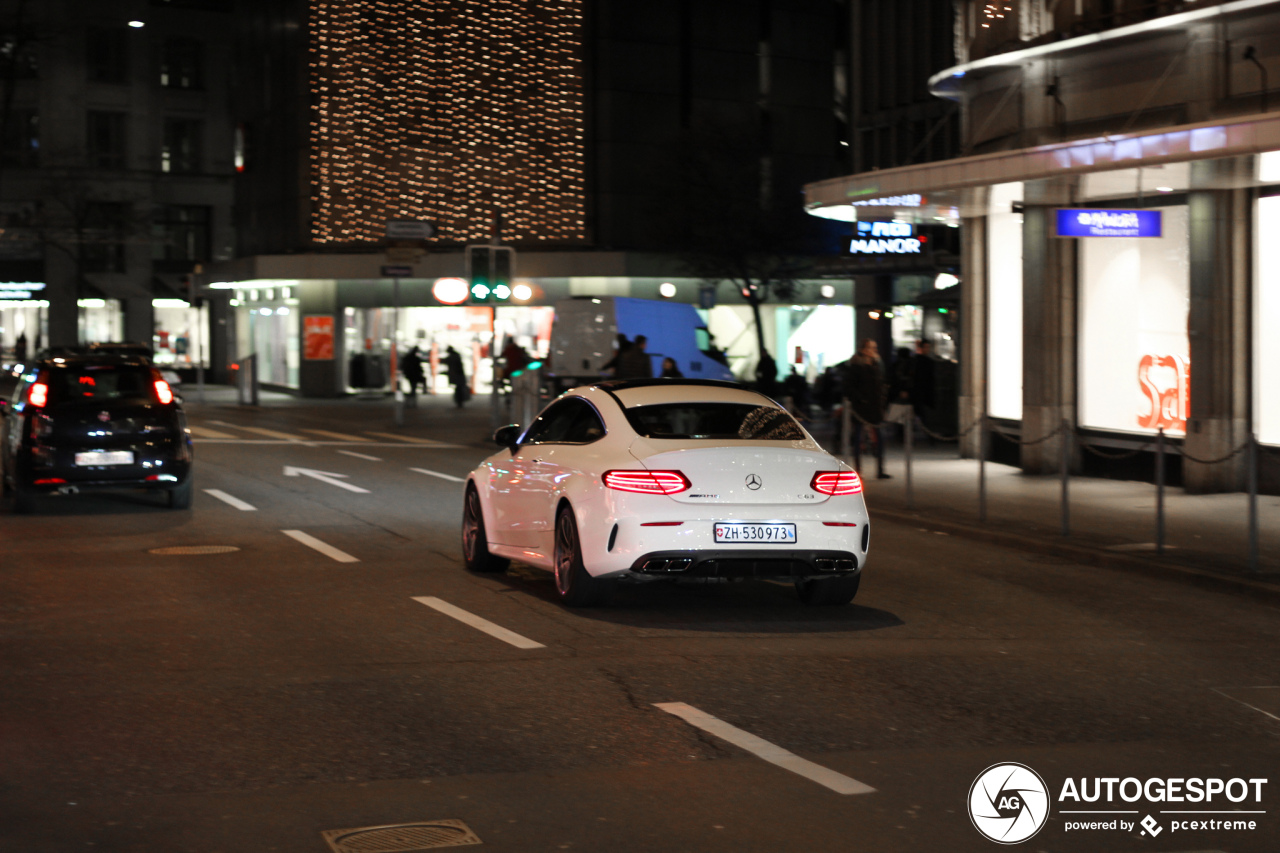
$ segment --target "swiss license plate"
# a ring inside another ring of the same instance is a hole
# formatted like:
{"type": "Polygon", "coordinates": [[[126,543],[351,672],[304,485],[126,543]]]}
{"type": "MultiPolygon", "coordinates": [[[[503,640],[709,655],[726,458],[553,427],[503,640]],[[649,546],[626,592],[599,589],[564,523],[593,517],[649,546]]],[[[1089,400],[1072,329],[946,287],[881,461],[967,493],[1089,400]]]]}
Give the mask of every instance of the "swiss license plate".
{"type": "Polygon", "coordinates": [[[82,466],[126,465],[134,463],[134,455],[132,451],[87,451],[75,453],[75,465],[82,466]]]}
{"type": "Polygon", "coordinates": [[[757,523],[717,522],[714,526],[714,542],[719,543],[754,543],[793,544],[797,543],[796,527],[795,523],[757,523]]]}

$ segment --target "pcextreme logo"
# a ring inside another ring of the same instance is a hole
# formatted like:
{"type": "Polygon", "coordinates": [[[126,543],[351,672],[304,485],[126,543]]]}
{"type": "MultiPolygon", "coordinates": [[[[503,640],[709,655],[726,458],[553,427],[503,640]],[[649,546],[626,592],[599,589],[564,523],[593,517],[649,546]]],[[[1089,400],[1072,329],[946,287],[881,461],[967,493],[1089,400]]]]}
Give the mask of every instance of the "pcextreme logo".
{"type": "MultiPolygon", "coordinates": [[[[1256,830],[1266,811],[1262,806],[1265,778],[1203,778],[1191,776],[1166,778],[1106,777],[1065,778],[1056,801],[1065,833],[1117,831],[1155,838],[1167,829],[1173,834],[1190,831],[1232,832],[1256,830]]],[[[1019,844],[1037,835],[1049,818],[1052,801],[1043,777],[1025,765],[1008,762],[991,765],[976,778],[969,791],[968,808],[974,827],[989,840],[1006,845],[1019,844]]]]}
{"type": "Polygon", "coordinates": [[[1016,844],[1027,840],[1039,832],[1048,818],[1050,801],[1045,781],[1032,768],[1016,763],[1001,763],[990,766],[976,778],[969,792],[968,811],[975,828],[988,839],[1003,844],[1016,844]]]}

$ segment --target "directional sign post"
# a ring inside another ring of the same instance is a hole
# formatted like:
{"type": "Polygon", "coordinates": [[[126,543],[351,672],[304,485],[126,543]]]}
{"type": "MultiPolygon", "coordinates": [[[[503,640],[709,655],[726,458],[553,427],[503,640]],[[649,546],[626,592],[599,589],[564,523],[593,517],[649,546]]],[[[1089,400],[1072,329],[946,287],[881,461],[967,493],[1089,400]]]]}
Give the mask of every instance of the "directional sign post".
{"type": "Polygon", "coordinates": [[[285,466],[283,470],[284,475],[288,477],[306,476],[356,493],[368,494],[369,490],[344,482],[340,478],[346,478],[348,475],[290,466],[285,466]]]}

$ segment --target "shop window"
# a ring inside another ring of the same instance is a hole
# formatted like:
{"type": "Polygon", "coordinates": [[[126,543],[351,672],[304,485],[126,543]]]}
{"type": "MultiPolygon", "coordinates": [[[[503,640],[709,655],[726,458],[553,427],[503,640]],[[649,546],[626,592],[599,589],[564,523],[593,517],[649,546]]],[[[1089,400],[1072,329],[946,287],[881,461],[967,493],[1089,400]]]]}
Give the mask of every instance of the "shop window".
{"type": "Polygon", "coordinates": [[[1172,434],[1183,434],[1189,405],[1189,344],[1187,329],[1190,292],[1188,218],[1186,206],[1161,207],[1163,218],[1161,238],[1080,238],[1080,286],[1079,389],[1080,421],[1082,426],[1153,434],[1159,427],[1172,434]]]}
{"type": "Polygon", "coordinates": [[[126,153],[125,114],[116,112],[90,111],[87,116],[87,153],[90,166],[103,169],[120,169],[125,167],[126,153]]]}
{"type": "Polygon", "coordinates": [[[203,206],[165,205],[156,208],[152,223],[152,259],[161,271],[186,271],[193,263],[210,260],[211,207],[203,206]]]}
{"type": "Polygon", "coordinates": [[[130,210],[128,203],[110,202],[94,202],[86,206],[80,246],[83,268],[86,273],[122,273],[126,271],[125,243],[129,225],[130,210]]]}
{"type": "Polygon", "coordinates": [[[128,57],[127,32],[122,28],[95,28],[88,31],[86,41],[86,74],[89,81],[118,84],[127,82],[128,72],[128,57]]]}
{"type": "Polygon", "coordinates": [[[195,39],[183,38],[169,38],[164,41],[161,54],[160,85],[167,88],[188,89],[204,89],[203,68],[203,44],[195,39]]]}
{"type": "Polygon", "coordinates": [[[1023,389],[1022,364],[1023,307],[1022,291],[1023,281],[1022,265],[1023,261],[1022,214],[1014,212],[1013,203],[1022,201],[1023,183],[1013,183],[993,186],[990,191],[987,240],[988,260],[988,331],[987,371],[988,375],[988,413],[995,417],[1021,420],[1023,389]]]}
{"type": "Polygon", "coordinates": [[[6,166],[29,167],[38,165],[39,143],[39,130],[38,113],[32,109],[14,109],[10,115],[0,148],[0,164],[6,166]]]}
{"type": "Polygon", "coordinates": [[[1280,363],[1280,339],[1275,330],[1280,327],[1280,244],[1274,239],[1263,239],[1261,235],[1276,235],[1280,226],[1280,195],[1260,198],[1257,204],[1256,230],[1257,262],[1255,274],[1255,297],[1253,323],[1255,354],[1253,365],[1255,429],[1258,440],[1267,444],[1280,445],[1280,363]]]}
{"type": "Polygon", "coordinates": [[[201,128],[200,121],[186,119],[164,119],[163,138],[161,157],[161,171],[167,173],[192,173],[199,172],[201,128]]]}

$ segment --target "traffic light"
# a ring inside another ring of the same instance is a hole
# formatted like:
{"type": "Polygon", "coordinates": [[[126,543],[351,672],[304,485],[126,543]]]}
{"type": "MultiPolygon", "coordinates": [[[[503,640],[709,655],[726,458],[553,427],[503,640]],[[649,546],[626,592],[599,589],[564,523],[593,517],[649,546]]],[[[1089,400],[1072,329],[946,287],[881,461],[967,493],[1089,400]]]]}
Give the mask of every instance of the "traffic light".
{"type": "Polygon", "coordinates": [[[466,248],[467,274],[470,304],[506,304],[511,298],[511,282],[515,264],[515,252],[511,247],[488,245],[473,245],[466,248]]]}

